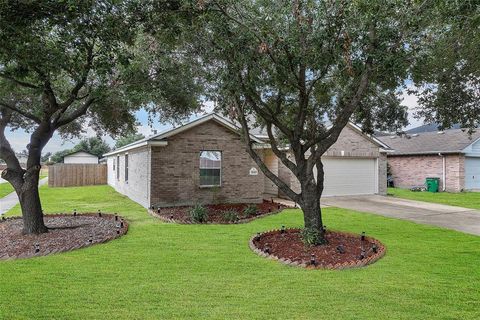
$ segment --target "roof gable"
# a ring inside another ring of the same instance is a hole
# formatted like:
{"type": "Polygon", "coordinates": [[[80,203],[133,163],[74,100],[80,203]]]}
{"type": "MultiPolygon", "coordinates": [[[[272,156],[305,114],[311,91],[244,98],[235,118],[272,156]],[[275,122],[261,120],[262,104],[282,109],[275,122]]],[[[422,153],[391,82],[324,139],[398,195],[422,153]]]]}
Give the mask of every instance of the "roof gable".
{"type": "Polygon", "coordinates": [[[428,132],[404,136],[391,136],[379,137],[379,139],[391,146],[395,150],[393,154],[398,155],[413,155],[447,153],[464,153],[469,146],[473,145],[476,141],[480,139],[480,131],[475,132],[470,136],[467,132],[460,129],[454,129],[441,132],[428,132]]]}

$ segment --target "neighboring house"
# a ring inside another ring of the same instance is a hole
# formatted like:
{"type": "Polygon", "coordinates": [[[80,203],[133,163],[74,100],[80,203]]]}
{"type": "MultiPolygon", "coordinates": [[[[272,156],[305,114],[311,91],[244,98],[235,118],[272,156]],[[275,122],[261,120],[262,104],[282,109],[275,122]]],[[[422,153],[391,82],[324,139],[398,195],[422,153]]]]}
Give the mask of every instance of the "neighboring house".
{"type": "Polygon", "coordinates": [[[398,136],[378,137],[385,143],[393,148],[394,152],[388,154],[388,159],[395,187],[408,188],[423,185],[427,177],[435,177],[440,178],[440,189],[444,191],[457,192],[464,190],[480,190],[480,132],[478,131],[470,135],[460,129],[453,129],[445,131],[416,133],[404,136],[398,136]]]}
{"type": "Polygon", "coordinates": [[[92,154],[84,151],[78,151],[66,155],[64,156],[63,161],[64,164],[98,164],[99,160],[98,156],[92,154]]]}
{"type": "MultiPolygon", "coordinates": [[[[282,196],[275,185],[265,176],[246,151],[237,126],[228,120],[216,114],[209,114],[180,127],[135,142],[106,154],[108,170],[108,183],[119,192],[146,207],[156,206],[187,205],[198,203],[238,203],[242,202],[257,203],[266,198],[282,196]]],[[[386,145],[375,138],[364,135],[358,127],[349,124],[342,133],[338,141],[327,153],[323,160],[325,165],[325,195],[368,194],[386,194],[386,145]]],[[[298,182],[273,153],[262,134],[258,133],[252,136],[257,151],[271,171],[294,188],[298,188],[298,182]]]]}

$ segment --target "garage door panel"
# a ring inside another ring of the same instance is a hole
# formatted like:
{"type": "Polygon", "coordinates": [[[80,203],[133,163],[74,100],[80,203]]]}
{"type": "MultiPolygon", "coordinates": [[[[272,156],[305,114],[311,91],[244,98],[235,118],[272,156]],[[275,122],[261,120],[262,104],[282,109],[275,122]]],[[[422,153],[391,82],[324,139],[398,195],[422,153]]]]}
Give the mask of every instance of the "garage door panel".
{"type": "Polygon", "coordinates": [[[480,190],[480,158],[468,157],[465,160],[465,188],[468,190],[480,190]]]}
{"type": "Polygon", "coordinates": [[[376,164],[375,159],[335,158],[321,159],[324,165],[325,177],[325,186],[323,195],[326,196],[349,195],[372,194],[376,193],[376,176],[376,164]]]}

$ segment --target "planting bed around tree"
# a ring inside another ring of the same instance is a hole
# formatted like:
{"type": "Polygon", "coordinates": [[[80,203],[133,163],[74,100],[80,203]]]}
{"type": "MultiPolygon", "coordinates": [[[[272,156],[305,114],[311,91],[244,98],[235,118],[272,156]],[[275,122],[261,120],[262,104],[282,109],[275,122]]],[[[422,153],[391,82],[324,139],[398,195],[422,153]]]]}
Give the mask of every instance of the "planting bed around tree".
{"type": "Polygon", "coordinates": [[[273,230],[258,234],[251,238],[249,245],[251,249],[258,254],[262,256],[277,260],[285,264],[315,269],[343,269],[361,267],[375,262],[385,254],[385,246],[377,240],[367,236],[335,231],[326,231],[326,238],[327,243],[323,245],[310,246],[303,243],[302,238],[301,229],[283,229],[281,230],[273,230]]]}
{"type": "Polygon", "coordinates": [[[25,235],[22,233],[23,225],[23,221],[20,217],[4,218],[0,219],[0,260],[22,258],[27,258],[68,251],[106,242],[122,236],[127,233],[128,227],[128,223],[122,218],[115,215],[99,213],[74,214],[69,214],[45,215],[44,220],[49,232],[38,235],[25,235]]]}
{"type": "Polygon", "coordinates": [[[248,222],[261,217],[280,212],[287,207],[284,205],[270,201],[264,201],[263,203],[255,204],[213,204],[202,206],[186,206],[170,207],[151,209],[150,213],[166,222],[180,223],[184,224],[201,223],[226,224],[243,223],[248,222]],[[201,219],[196,218],[194,214],[192,214],[192,210],[197,211],[203,210],[205,218],[201,219]]]}

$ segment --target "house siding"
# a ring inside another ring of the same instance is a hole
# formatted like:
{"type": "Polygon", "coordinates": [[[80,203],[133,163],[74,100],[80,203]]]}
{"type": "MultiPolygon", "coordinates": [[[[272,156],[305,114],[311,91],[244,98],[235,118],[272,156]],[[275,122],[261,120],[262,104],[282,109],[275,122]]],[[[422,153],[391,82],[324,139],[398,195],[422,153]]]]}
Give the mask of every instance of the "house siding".
{"type": "MultiPolygon", "coordinates": [[[[402,188],[410,188],[416,186],[424,185],[426,177],[436,177],[440,178],[440,190],[443,190],[443,157],[438,155],[426,155],[404,156],[397,156],[393,155],[388,157],[388,162],[390,166],[395,186],[402,188]]],[[[447,155],[445,158],[446,164],[446,191],[453,192],[457,192],[464,189],[465,181],[465,159],[463,155],[447,155]]]]}
{"type": "Polygon", "coordinates": [[[151,204],[156,206],[187,205],[198,203],[229,203],[248,202],[255,203],[263,201],[264,185],[264,175],[246,151],[239,135],[219,124],[213,119],[169,138],[167,147],[152,147],[152,162],[151,204]],[[199,184],[199,158],[201,150],[216,150],[222,152],[221,187],[209,188],[201,188],[199,184]],[[249,175],[250,168],[257,168],[258,175],[249,175]]]}
{"type": "Polygon", "coordinates": [[[126,196],[145,207],[150,207],[150,201],[149,193],[150,185],[150,151],[149,147],[145,147],[113,155],[107,158],[108,173],[107,171],[108,184],[120,193],[126,196]],[[128,181],[125,181],[125,155],[128,154],[128,181]],[[117,179],[117,170],[120,170],[119,179],[117,179]],[[115,160],[115,170],[113,170],[113,164],[115,160]],[[119,163],[117,163],[117,156],[119,156],[119,163]]]}

